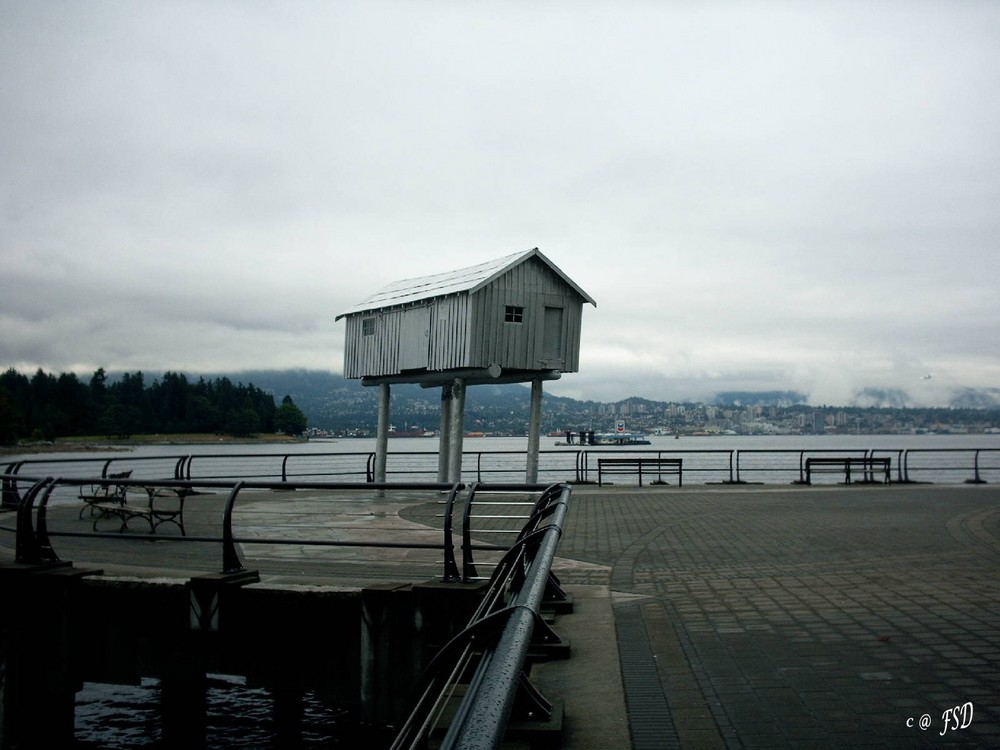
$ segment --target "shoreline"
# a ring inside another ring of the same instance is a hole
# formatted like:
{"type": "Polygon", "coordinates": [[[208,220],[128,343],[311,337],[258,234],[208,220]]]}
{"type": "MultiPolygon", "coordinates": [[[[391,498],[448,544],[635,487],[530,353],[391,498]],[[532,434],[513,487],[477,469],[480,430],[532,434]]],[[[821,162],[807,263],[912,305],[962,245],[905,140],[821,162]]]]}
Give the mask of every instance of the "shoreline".
{"type": "Polygon", "coordinates": [[[91,436],[58,439],[52,442],[21,443],[10,446],[0,446],[0,455],[17,455],[30,454],[121,451],[128,452],[135,448],[149,445],[210,444],[250,445],[273,444],[300,444],[309,443],[308,439],[277,434],[254,437],[236,437],[227,435],[207,434],[150,434],[136,436],[126,439],[104,439],[91,436]]]}

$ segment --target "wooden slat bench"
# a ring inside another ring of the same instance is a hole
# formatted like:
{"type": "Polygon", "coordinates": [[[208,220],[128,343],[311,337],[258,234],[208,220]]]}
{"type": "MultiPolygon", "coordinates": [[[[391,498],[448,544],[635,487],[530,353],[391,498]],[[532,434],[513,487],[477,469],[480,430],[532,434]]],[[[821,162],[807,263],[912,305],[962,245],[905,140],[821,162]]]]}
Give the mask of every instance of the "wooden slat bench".
{"type": "Polygon", "coordinates": [[[94,508],[100,511],[93,524],[93,530],[97,531],[98,524],[103,518],[114,517],[121,521],[119,532],[128,529],[128,521],[134,518],[144,518],[149,525],[151,533],[155,533],[157,528],[163,523],[169,522],[177,526],[182,535],[187,535],[184,526],[183,513],[186,497],[193,492],[185,488],[177,488],[152,485],[144,485],[132,488],[142,490],[146,497],[144,501],[130,504],[124,494],[121,503],[94,503],[94,508]]]}
{"type": "MultiPolygon", "coordinates": [[[[88,492],[81,485],[79,497],[84,503],[79,514],[79,518],[83,519],[83,514],[89,510],[92,517],[95,513],[106,514],[105,508],[119,506],[125,502],[126,486],[110,481],[106,483],[96,484],[89,487],[88,492]]],[[[116,473],[107,474],[107,480],[125,480],[130,478],[132,470],[116,473]]]]}
{"type": "Polygon", "coordinates": [[[603,484],[603,478],[605,474],[638,474],[639,486],[643,486],[643,474],[650,475],[655,474],[657,478],[654,482],[662,482],[662,474],[672,474],[678,476],[678,486],[682,486],[682,459],[646,458],[598,458],[598,480],[599,486],[603,484]]]}
{"type": "Polygon", "coordinates": [[[811,484],[812,475],[819,473],[843,473],[846,485],[852,483],[852,469],[863,476],[862,482],[872,483],[876,482],[890,484],[890,476],[891,458],[859,457],[810,457],[805,459],[805,484],[811,484]],[[876,474],[881,474],[883,478],[879,480],[875,479],[876,474]]]}

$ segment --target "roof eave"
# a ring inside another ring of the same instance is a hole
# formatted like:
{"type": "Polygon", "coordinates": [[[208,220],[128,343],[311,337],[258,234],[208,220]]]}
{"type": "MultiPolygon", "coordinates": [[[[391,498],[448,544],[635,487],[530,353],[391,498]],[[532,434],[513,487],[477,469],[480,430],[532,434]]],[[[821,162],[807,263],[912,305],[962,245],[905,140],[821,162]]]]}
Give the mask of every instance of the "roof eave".
{"type": "Polygon", "coordinates": [[[470,293],[474,293],[485,287],[516,266],[526,261],[532,257],[537,257],[579,295],[585,301],[597,307],[596,301],[574,282],[557,266],[541,252],[537,247],[512,260],[512,261],[502,268],[470,289],[470,293]]]}

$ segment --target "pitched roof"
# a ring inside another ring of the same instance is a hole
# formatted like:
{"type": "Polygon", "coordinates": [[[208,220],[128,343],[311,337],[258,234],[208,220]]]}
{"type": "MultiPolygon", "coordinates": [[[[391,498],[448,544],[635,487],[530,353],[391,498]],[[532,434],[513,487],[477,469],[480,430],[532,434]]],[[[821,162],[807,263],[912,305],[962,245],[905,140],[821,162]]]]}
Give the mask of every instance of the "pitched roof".
{"type": "Polygon", "coordinates": [[[512,254],[488,262],[449,272],[391,283],[338,315],[335,320],[349,315],[381,308],[400,306],[436,297],[463,292],[474,293],[514,267],[535,256],[545,264],[586,301],[596,306],[596,302],[536,248],[530,251],[512,254]]]}

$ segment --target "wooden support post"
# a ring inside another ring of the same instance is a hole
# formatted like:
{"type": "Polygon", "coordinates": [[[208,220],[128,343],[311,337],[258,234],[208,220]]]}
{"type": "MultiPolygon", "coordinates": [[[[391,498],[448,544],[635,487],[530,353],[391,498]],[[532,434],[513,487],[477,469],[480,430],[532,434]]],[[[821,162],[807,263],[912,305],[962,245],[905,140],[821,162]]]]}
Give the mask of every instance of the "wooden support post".
{"type": "Polygon", "coordinates": [[[42,750],[73,746],[75,698],[78,678],[74,672],[73,629],[73,602],[79,580],[87,572],[69,569],[36,572],[30,569],[4,569],[4,612],[0,620],[0,657],[4,666],[0,687],[0,746],[42,750]]]}
{"type": "Polygon", "coordinates": [[[412,697],[412,691],[422,665],[419,660],[424,657],[422,644],[415,635],[412,589],[412,585],[387,583],[365,587],[361,593],[361,623],[360,662],[361,722],[374,727],[398,725],[404,719],[412,697]]]}
{"type": "Polygon", "coordinates": [[[441,400],[441,416],[439,436],[439,452],[437,481],[443,483],[449,481],[449,470],[451,423],[451,413],[453,401],[452,383],[442,385],[441,400]]]}
{"type": "MultiPolygon", "coordinates": [[[[383,484],[386,480],[386,474],[390,412],[391,386],[387,383],[381,383],[380,386],[375,465],[374,482],[383,484]]],[[[379,491],[377,496],[383,496],[385,492],[379,491]]]]}
{"type": "Polygon", "coordinates": [[[451,407],[450,420],[449,460],[448,464],[449,476],[448,481],[456,483],[461,481],[462,471],[462,453],[463,449],[466,385],[464,379],[456,378],[452,386],[453,402],[451,407]]]}
{"type": "Polygon", "coordinates": [[[538,474],[539,451],[543,390],[541,379],[534,379],[531,384],[531,404],[527,450],[526,483],[533,484],[537,482],[538,474]]]}
{"type": "Polygon", "coordinates": [[[279,685],[271,688],[272,704],[272,718],[274,726],[276,746],[286,748],[296,748],[303,747],[302,730],[302,723],[304,715],[304,689],[297,685],[279,685]]]}
{"type": "Polygon", "coordinates": [[[206,747],[207,719],[207,678],[196,647],[180,647],[166,673],[162,674],[160,686],[161,716],[164,747],[191,750],[206,747]]]}

